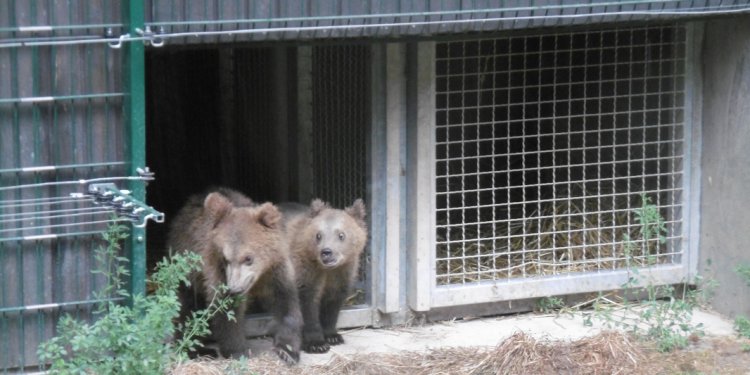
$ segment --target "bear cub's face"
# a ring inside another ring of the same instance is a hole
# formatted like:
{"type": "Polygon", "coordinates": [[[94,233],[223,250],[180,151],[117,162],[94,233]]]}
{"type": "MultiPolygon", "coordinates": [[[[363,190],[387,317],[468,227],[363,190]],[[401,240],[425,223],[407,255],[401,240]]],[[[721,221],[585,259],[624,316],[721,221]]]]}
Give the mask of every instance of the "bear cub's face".
{"type": "Polygon", "coordinates": [[[358,257],[364,247],[366,239],[365,209],[363,201],[359,198],[353,205],[343,210],[333,209],[320,200],[313,201],[310,210],[311,222],[307,228],[308,232],[307,238],[311,241],[311,246],[308,245],[309,257],[316,259],[319,265],[325,269],[332,269],[340,266],[358,257]]]}
{"type": "Polygon", "coordinates": [[[276,257],[282,239],[280,229],[281,214],[275,206],[269,203],[250,207],[246,206],[236,207],[225,197],[218,193],[212,193],[205,200],[204,207],[214,218],[215,222],[211,237],[213,255],[223,271],[224,280],[231,294],[239,295],[247,293],[260,278],[266,272],[273,266],[272,262],[276,257]]]}

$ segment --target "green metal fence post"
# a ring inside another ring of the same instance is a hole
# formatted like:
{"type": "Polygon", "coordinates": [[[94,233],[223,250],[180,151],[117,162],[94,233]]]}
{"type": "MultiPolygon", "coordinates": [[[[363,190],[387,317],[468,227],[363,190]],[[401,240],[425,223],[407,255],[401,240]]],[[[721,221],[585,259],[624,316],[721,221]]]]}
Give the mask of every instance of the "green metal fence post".
{"type": "MultiPolygon", "coordinates": [[[[145,69],[144,46],[141,42],[123,43],[123,82],[126,95],[124,99],[123,117],[128,134],[127,155],[129,159],[129,175],[138,174],[136,169],[146,166],[145,153],[145,69]]],[[[146,229],[133,226],[131,232],[128,245],[131,277],[130,284],[132,295],[145,294],[145,273],[146,229]]],[[[138,36],[136,29],[144,29],[144,9],[143,0],[129,0],[123,2],[122,10],[126,32],[133,36],[138,36]]],[[[132,181],[129,187],[132,197],[145,203],[145,187],[143,181],[132,181]]]]}

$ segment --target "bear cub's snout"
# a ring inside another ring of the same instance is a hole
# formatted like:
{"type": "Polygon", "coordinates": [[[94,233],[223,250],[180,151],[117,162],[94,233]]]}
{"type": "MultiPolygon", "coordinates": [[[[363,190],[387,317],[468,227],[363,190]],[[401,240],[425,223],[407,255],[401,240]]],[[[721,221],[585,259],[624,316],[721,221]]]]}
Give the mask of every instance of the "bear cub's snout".
{"type": "Polygon", "coordinates": [[[337,262],[337,256],[336,258],[333,252],[330,248],[325,248],[321,250],[320,255],[320,259],[323,265],[327,266],[331,266],[336,264],[337,262]]]}

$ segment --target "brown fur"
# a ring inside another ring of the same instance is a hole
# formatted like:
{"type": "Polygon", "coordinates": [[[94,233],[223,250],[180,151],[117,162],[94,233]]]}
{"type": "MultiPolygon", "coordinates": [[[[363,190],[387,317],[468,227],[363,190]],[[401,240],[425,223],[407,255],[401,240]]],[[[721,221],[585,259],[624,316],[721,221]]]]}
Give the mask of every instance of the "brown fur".
{"type": "Polygon", "coordinates": [[[295,269],[304,323],[302,332],[303,348],[306,352],[321,353],[328,351],[330,346],[343,343],[343,338],[335,331],[339,313],[357,276],[359,261],[367,240],[367,229],[365,221],[365,206],[361,199],[357,199],[352,205],[343,210],[331,208],[321,200],[315,199],[307,209],[300,205],[288,204],[280,206],[284,214],[285,228],[295,269]]]}
{"type": "Polygon", "coordinates": [[[229,321],[225,313],[214,317],[211,322],[212,335],[217,342],[222,355],[234,356],[246,353],[247,345],[244,335],[244,317],[248,300],[258,302],[274,315],[274,350],[287,362],[296,363],[299,357],[301,316],[293,268],[281,227],[281,215],[277,207],[269,203],[257,205],[240,193],[229,189],[219,189],[206,195],[191,197],[172,222],[167,243],[174,251],[188,251],[200,254],[203,261],[202,269],[191,276],[191,286],[183,289],[181,320],[184,321],[191,311],[203,308],[214,298],[217,288],[223,284],[227,285],[230,294],[245,296],[246,301],[237,305],[235,309],[236,322],[229,321]]]}

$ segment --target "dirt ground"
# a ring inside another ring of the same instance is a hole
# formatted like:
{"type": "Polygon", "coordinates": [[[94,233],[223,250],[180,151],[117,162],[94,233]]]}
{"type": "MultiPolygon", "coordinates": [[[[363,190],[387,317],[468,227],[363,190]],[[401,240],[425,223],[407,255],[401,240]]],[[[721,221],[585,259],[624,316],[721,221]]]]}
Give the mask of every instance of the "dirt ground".
{"type": "Polygon", "coordinates": [[[728,374],[750,374],[750,352],[742,349],[750,345],[750,340],[733,337],[711,337],[695,338],[687,348],[659,354],[649,343],[640,341],[620,332],[606,331],[593,336],[569,342],[538,340],[521,332],[514,334],[494,348],[480,347],[441,348],[424,351],[394,352],[347,355],[334,355],[326,363],[288,367],[270,355],[262,355],[242,363],[212,360],[190,362],[179,367],[172,373],[181,375],[208,374],[382,374],[598,374],[728,374]]]}
{"type": "Polygon", "coordinates": [[[709,311],[695,311],[692,322],[702,324],[705,336],[692,336],[688,347],[667,353],[659,353],[652,344],[598,324],[586,325],[578,314],[553,315],[532,314],[440,322],[416,326],[381,329],[364,328],[341,331],[346,341],[325,354],[302,354],[300,365],[290,367],[283,364],[274,356],[264,354],[271,344],[269,339],[257,340],[253,351],[255,356],[243,362],[232,361],[202,360],[186,363],[174,369],[173,374],[185,375],[202,374],[358,374],[407,374],[411,375],[456,374],[669,374],[691,375],[704,374],[750,374],[750,340],[738,338],[733,329],[731,320],[709,311]]]}
{"type": "Polygon", "coordinates": [[[644,368],[645,373],[664,374],[725,374],[729,375],[740,374],[750,374],[750,351],[743,350],[743,346],[750,350],[750,341],[733,337],[704,337],[693,343],[688,348],[668,353],[659,353],[646,348],[649,362],[653,364],[653,368],[644,368]]]}

